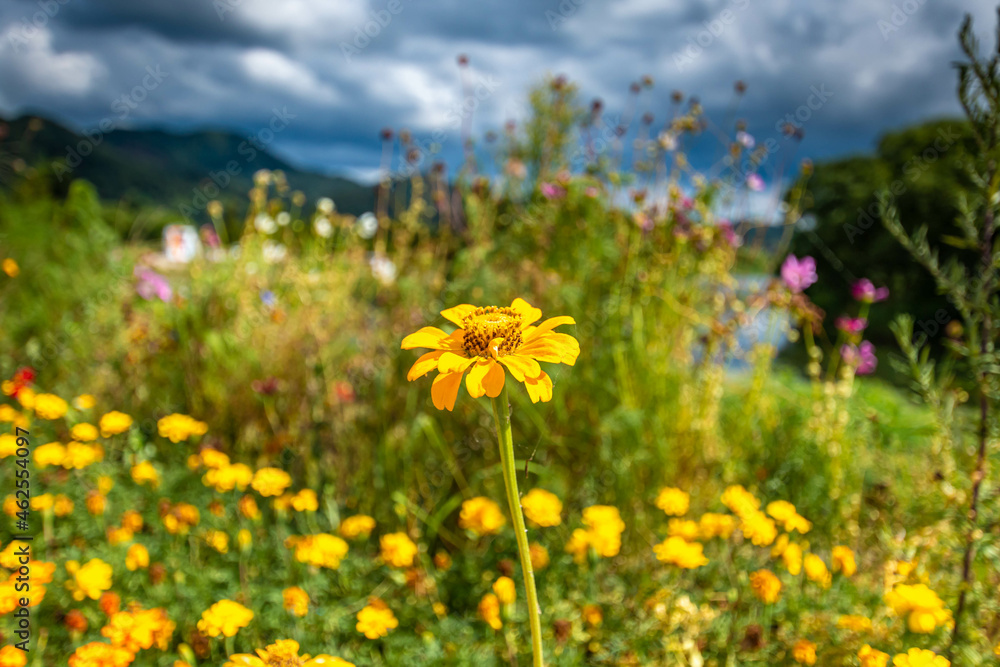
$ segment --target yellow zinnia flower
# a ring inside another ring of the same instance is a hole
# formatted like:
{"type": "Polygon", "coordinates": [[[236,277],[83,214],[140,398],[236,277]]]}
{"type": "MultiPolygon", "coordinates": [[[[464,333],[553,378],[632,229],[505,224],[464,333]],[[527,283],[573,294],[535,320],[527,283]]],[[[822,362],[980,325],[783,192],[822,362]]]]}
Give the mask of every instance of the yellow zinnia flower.
{"type": "Polygon", "coordinates": [[[505,383],[505,367],[517,381],[524,383],[532,402],[549,401],[552,396],[552,380],[541,368],[538,361],[574,365],[580,350],[579,344],[573,336],[552,331],[562,324],[575,324],[575,320],[567,316],[549,318],[537,326],[533,326],[543,313],[518,297],[509,307],[478,307],[466,303],[443,311],[441,315],[460,328],[449,334],[436,327],[425,327],[403,339],[401,349],[429,348],[434,350],[421,356],[409,371],[406,379],[413,381],[436,369],[439,373],[432,383],[432,398],[435,408],[453,410],[462,378],[467,370],[466,387],[470,395],[477,398],[486,395],[492,398],[500,395],[505,383]]]}

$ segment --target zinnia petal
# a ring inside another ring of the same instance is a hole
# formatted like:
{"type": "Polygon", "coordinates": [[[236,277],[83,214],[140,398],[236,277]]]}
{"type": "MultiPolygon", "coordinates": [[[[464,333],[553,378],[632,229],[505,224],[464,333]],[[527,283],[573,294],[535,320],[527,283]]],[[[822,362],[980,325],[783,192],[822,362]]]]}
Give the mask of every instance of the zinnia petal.
{"type": "Polygon", "coordinates": [[[565,324],[576,324],[575,319],[569,316],[559,316],[547,319],[536,327],[531,328],[525,332],[524,341],[529,342],[543,334],[552,330],[556,327],[565,324]]]}
{"type": "Polygon", "coordinates": [[[436,349],[449,349],[447,343],[450,335],[436,327],[427,326],[422,328],[416,332],[409,335],[404,338],[401,344],[401,349],[427,348],[436,349]]]}
{"type": "Polygon", "coordinates": [[[440,410],[445,409],[452,411],[456,401],[463,374],[463,372],[457,372],[453,373],[440,373],[434,380],[432,384],[432,401],[436,408],[440,410]]]}
{"type": "Polygon", "coordinates": [[[553,385],[549,376],[543,371],[538,378],[532,379],[526,379],[524,384],[533,403],[541,402],[548,402],[552,397],[553,385]]]}
{"type": "Polygon", "coordinates": [[[502,366],[498,363],[492,363],[482,383],[488,397],[494,398],[500,395],[505,383],[505,373],[502,366]]]}
{"type": "Polygon", "coordinates": [[[535,378],[542,372],[538,363],[530,357],[517,354],[501,357],[498,360],[505,365],[511,372],[515,379],[520,382],[524,382],[526,378],[535,378]]]}
{"type": "Polygon", "coordinates": [[[483,396],[486,392],[486,388],[482,383],[493,366],[497,365],[495,360],[489,359],[487,360],[482,360],[472,367],[466,380],[466,387],[470,395],[475,398],[483,396]]]}
{"type": "Polygon", "coordinates": [[[443,353],[438,364],[439,370],[444,373],[464,372],[477,358],[468,358],[450,351],[443,353]]]}
{"type": "Polygon", "coordinates": [[[522,298],[515,298],[510,307],[522,316],[522,330],[541,318],[542,314],[541,310],[532,306],[522,298]]]}
{"type": "Polygon", "coordinates": [[[413,365],[407,375],[407,380],[412,381],[421,377],[438,367],[438,361],[441,356],[445,354],[451,354],[441,350],[436,350],[422,355],[413,365]]]}
{"type": "Polygon", "coordinates": [[[462,327],[464,318],[470,313],[476,309],[476,306],[468,304],[460,304],[460,305],[441,311],[441,315],[448,320],[460,327],[462,327]]]}
{"type": "Polygon", "coordinates": [[[553,363],[565,363],[573,366],[579,353],[579,343],[570,335],[549,333],[518,348],[517,353],[523,356],[529,356],[538,360],[553,363]]]}

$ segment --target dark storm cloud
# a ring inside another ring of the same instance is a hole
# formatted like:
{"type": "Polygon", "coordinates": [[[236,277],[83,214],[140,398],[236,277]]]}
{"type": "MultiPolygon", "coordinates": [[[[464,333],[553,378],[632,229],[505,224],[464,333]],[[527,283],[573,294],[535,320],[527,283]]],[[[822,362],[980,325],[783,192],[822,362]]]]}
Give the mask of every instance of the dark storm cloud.
{"type": "MultiPolygon", "coordinates": [[[[468,76],[483,94],[475,101],[472,123],[476,134],[525,116],[527,89],[548,74],[564,73],[580,86],[581,102],[602,97],[609,117],[618,117],[629,104],[628,84],[648,73],[656,85],[642,93],[637,113],[652,112],[658,126],[670,111],[672,89],[699,96],[713,122],[727,132],[738,117],[762,140],[780,134],[778,127],[791,114],[805,134],[802,144],[781,149],[784,158],[821,157],[869,149],[880,132],[930,117],[955,113],[953,60],[958,57],[955,34],[964,12],[972,10],[985,43],[992,39],[994,12],[992,2],[847,0],[840,3],[795,3],[788,0],[721,0],[670,4],[657,0],[519,0],[476,2],[453,0],[289,0],[279,3],[255,0],[16,0],[0,4],[0,112],[9,115],[32,110],[86,129],[117,112],[133,93],[144,98],[117,121],[121,127],[228,128],[250,133],[266,124],[276,108],[285,107],[296,116],[272,147],[293,160],[319,169],[372,175],[380,163],[379,128],[408,128],[426,144],[438,140],[442,156],[454,164],[460,160],[459,123],[463,98],[455,56],[466,52],[472,61],[468,76]],[[750,88],[734,113],[732,83],[739,78],[750,88]],[[155,88],[140,92],[151,68],[168,73],[155,88]],[[818,105],[813,89],[830,92],[818,105]]],[[[721,144],[708,134],[693,147],[695,159],[712,161],[721,144]]]]}

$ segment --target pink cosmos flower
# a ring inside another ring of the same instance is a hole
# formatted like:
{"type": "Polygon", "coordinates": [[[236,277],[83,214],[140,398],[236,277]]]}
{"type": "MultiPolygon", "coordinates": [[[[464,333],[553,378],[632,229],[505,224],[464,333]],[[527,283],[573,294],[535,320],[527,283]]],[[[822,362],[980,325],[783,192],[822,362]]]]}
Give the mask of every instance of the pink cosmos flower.
{"type": "Polygon", "coordinates": [[[786,286],[792,291],[797,293],[802,291],[807,288],[818,280],[815,261],[811,256],[806,256],[800,260],[793,255],[789,255],[783,263],[781,267],[781,277],[786,286]]]}
{"type": "Polygon", "coordinates": [[[868,321],[864,318],[855,318],[847,316],[840,316],[835,321],[836,328],[849,336],[853,336],[862,333],[865,329],[868,321]]]}
{"type": "Polygon", "coordinates": [[[735,231],[730,221],[726,219],[722,219],[718,225],[723,238],[730,247],[737,248],[742,245],[742,239],[735,231]]]}
{"type": "Polygon", "coordinates": [[[541,192],[546,199],[561,199],[566,195],[566,191],[563,187],[551,183],[543,182],[540,186],[541,192]]]}
{"type": "Polygon", "coordinates": [[[887,287],[876,288],[868,278],[864,278],[854,283],[851,289],[853,298],[860,302],[870,304],[886,300],[889,295],[889,291],[887,287]]]}
{"type": "Polygon", "coordinates": [[[856,368],[856,375],[865,375],[873,373],[877,367],[877,358],[875,354],[875,346],[869,341],[862,341],[858,347],[851,344],[846,344],[841,347],[841,356],[845,363],[856,368]]]}
{"type": "Polygon", "coordinates": [[[584,193],[586,197],[593,198],[597,198],[599,194],[599,189],[593,186],[590,186],[585,189],[584,193]]]}
{"type": "Polygon", "coordinates": [[[134,274],[138,279],[136,290],[139,296],[146,300],[151,300],[155,297],[165,302],[169,302],[172,296],[172,291],[168,281],[161,275],[149,269],[140,267],[136,267],[134,274]]]}

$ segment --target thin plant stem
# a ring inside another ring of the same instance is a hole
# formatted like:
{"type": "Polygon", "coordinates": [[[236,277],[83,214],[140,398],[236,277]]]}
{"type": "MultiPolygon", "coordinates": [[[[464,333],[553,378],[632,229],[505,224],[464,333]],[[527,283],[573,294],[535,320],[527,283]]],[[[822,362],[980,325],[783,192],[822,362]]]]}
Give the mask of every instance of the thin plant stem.
{"type": "Polygon", "coordinates": [[[502,465],[505,489],[516,536],[522,572],[525,586],[531,637],[534,667],[543,667],[543,652],[541,632],[540,612],[525,524],[522,512],[516,478],[516,471],[507,391],[506,384],[497,398],[491,398],[502,465]]]}

